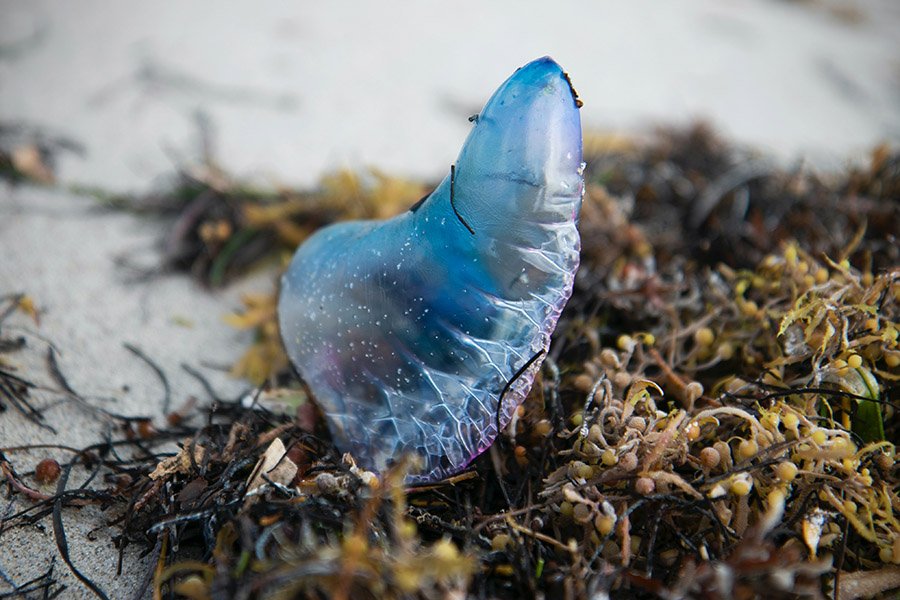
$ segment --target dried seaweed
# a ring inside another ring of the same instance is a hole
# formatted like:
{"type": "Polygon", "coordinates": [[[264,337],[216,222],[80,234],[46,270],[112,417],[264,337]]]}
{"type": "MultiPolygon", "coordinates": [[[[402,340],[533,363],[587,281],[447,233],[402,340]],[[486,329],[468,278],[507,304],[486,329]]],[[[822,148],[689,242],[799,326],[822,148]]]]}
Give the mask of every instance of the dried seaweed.
{"type": "Polygon", "coordinates": [[[33,405],[31,401],[31,391],[36,387],[34,383],[26,378],[16,374],[13,366],[7,365],[3,355],[21,350],[26,344],[26,340],[23,336],[9,337],[4,336],[3,326],[6,319],[16,311],[24,312],[38,322],[38,315],[32,299],[26,295],[21,293],[7,295],[0,297],[0,414],[6,410],[7,406],[11,406],[31,422],[52,433],[57,431],[47,423],[41,409],[33,405]]]}
{"type": "Polygon", "coordinates": [[[46,599],[57,598],[67,587],[57,584],[54,577],[55,564],[51,563],[47,571],[40,575],[19,585],[15,584],[6,574],[0,571],[0,576],[12,589],[8,592],[0,592],[0,599],[38,597],[46,599]]]}
{"type": "MultiPolygon", "coordinates": [[[[141,420],[112,415],[116,438],[72,455],[72,467],[98,473],[90,487],[33,500],[33,508],[2,519],[4,527],[37,520],[77,502],[102,504],[121,550],[135,544],[157,559],[147,579],[155,597],[312,598],[560,597],[567,598],[818,598],[884,594],[894,587],[900,555],[900,471],[897,467],[900,292],[896,232],[900,230],[900,155],[879,147],[868,167],[826,176],[801,167],[787,171],[730,146],[702,126],[661,133],[649,146],[589,136],[586,198],[582,215],[582,269],[535,386],[505,434],[467,472],[435,485],[403,488],[404,460],[382,478],[362,470],[332,447],[320,416],[291,375],[280,348],[271,293],[250,297],[231,323],[259,334],[236,371],[265,385],[243,398],[224,400],[207,384],[209,405],[179,410],[162,425],[141,428],[141,420]]],[[[174,262],[210,283],[225,281],[255,260],[276,259],[319,225],[346,217],[387,216],[416,197],[377,178],[367,186],[344,174],[313,192],[252,195],[208,177],[194,177],[190,194],[157,198],[175,217],[174,262]]],[[[9,493],[28,495],[26,481],[12,469],[17,449],[3,448],[9,493]]]]}
{"type": "Polygon", "coordinates": [[[319,188],[313,192],[284,189],[271,191],[231,179],[210,161],[199,167],[180,171],[157,191],[137,198],[109,195],[100,190],[84,190],[96,197],[104,207],[158,216],[170,220],[169,233],[162,242],[160,266],[143,273],[149,276],[164,270],[186,271],[206,286],[219,287],[259,265],[276,263],[318,228],[338,220],[386,217],[405,209],[423,194],[426,188],[422,184],[388,176],[376,170],[361,175],[350,171],[341,171],[324,177],[319,188]]]}
{"type": "Polygon", "coordinates": [[[141,350],[132,344],[125,344],[124,347],[147,364],[152,369],[159,379],[163,389],[162,412],[167,415],[170,412],[171,398],[171,387],[167,378],[163,370],[141,350]]]}

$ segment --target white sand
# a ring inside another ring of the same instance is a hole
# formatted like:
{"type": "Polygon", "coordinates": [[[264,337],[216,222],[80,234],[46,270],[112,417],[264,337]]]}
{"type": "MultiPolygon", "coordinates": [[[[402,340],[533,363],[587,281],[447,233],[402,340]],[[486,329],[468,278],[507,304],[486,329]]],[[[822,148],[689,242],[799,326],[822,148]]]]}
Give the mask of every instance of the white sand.
{"type": "Polygon", "coordinates": [[[552,54],[570,73],[585,102],[583,117],[587,127],[624,130],[706,116],[735,138],[793,160],[800,152],[825,160],[841,160],[883,139],[900,140],[900,3],[890,0],[816,2],[699,0],[573,2],[398,2],[254,2],[100,1],[0,0],[0,43],[24,46],[14,58],[0,58],[0,114],[7,119],[24,119],[70,135],[87,145],[87,159],[66,161],[62,173],[66,180],[135,188],[172,167],[171,154],[195,155],[193,113],[198,107],[208,113],[218,132],[217,150],[229,170],[296,183],[313,183],[325,168],[375,165],[393,172],[432,178],[446,171],[470,125],[465,119],[514,68],[540,55],[552,54]],[[859,8],[861,22],[848,24],[827,9],[833,5],[859,8]]]}
{"type": "MultiPolygon", "coordinates": [[[[328,169],[374,165],[394,173],[433,178],[447,170],[470,126],[465,119],[514,68],[537,56],[550,53],[567,68],[584,101],[585,126],[617,131],[641,131],[651,125],[707,117],[736,139],[790,161],[801,156],[829,165],[857,159],[877,141],[900,141],[900,5],[891,0],[839,3],[859,8],[860,22],[849,23],[830,12],[828,3],[698,1],[557,3],[422,2],[228,3],[212,2],[62,2],[0,0],[0,120],[33,122],[83,143],[88,154],[64,157],[60,165],[61,180],[143,191],[177,161],[197,158],[194,112],[201,109],[213,123],[217,156],[228,170],[274,182],[309,185],[328,169]]],[[[124,253],[147,261],[161,232],[157,223],[128,215],[96,213],[90,201],[47,189],[0,189],[0,294],[23,290],[34,297],[42,311],[40,328],[21,315],[10,321],[29,338],[29,348],[13,357],[27,377],[43,380],[45,345],[34,334],[53,340],[61,352],[60,363],[76,389],[118,412],[159,416],[161,389],[152,371],[121,348],[124,341],[138,345],[164,368],[172,381],[174,404],[203,390],[178,368],[181,362],[227,364],[236,358],[248,338],[222,324],[221,315],[237,306],[240,290],[265,290],[273,278],[265,273],[214,295],[178,275],[136,284],[113,260],[124,253]]],[[[144,566],[131,554],[122,577],[114,577],[116,553],[98,510],[65,510],[73,561],[113,598],[129,597],[144,566]],[[93,542],[85,534],[100,527],[93,542]]],[[[0,569],[19,583],[45,570],[56,555],[49,520],[41,527],[0,534],[0,569]]],[[[70,405],[49,410],[59,443],[80,446],[100,438],[104,426],[70,405]]],[[[47,438],[45,434],[10,410],[0,414],[0,448],[47,438]]],[[[88,594],[57,557],[56,570],[69,587],[63,598],[88,594]]],[[[236,393],[242,386],[212,369],[204,369],[223,393],[236,393]]],[[[40,456],[11,455],[18,469],[26,472],[40,456]]],[[[38,403],[50,403],[54,395],[39,392],[38,403]]],[[[28,504],[15,496],[13,510],[28,504]]]]}

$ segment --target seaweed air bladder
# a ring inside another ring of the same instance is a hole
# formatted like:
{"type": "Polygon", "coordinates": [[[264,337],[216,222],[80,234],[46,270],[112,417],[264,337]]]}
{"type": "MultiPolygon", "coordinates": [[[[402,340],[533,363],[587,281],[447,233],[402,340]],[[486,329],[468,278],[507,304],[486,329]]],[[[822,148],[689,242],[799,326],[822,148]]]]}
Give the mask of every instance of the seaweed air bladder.
{"type": "Polygon", "coordinates": [[[473,127],[449,173],[431,194],[401,215],[385,221],[356,221],[332,225],[318,232],[299,248],[282,280],[278,310],[281,332],[289,357],[322,408],[337,445],[365,468],[381,472],[405,453],[419,458],[407,482],[424,484],[458,472],[490,446],[529,391],[562,310],[570,296],[579,262],[580,239],[577,226],[584,188],[580,104],[564,70],[548,56],[521,67],[500,86],[473,121],[473,127]]]}

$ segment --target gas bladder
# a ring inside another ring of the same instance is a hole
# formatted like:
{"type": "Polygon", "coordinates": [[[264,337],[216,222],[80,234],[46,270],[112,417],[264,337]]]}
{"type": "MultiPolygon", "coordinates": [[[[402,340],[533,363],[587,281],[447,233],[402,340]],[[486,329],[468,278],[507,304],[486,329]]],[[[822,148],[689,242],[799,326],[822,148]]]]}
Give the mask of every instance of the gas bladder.
{"type": "Polygon", "coordinates": [[[433,192],[408,211],[389,220],[339,223],[320,230],[299,248],[282,279],[278,311],[282,337],[290,359],[324,413],[336,444],[364,467],[381,473],[404,454],[416,455],[418,466],[407,476],[410,483],[430,482],[457,473],[491,445],[528,393],[550,344],[550,336],[571,293],[579,259],[578,219],[583,193],[582,139],[578,100],[567,75],[549,56],[522,66],[499,87],[478,115],[453,167],[433,192]]]}

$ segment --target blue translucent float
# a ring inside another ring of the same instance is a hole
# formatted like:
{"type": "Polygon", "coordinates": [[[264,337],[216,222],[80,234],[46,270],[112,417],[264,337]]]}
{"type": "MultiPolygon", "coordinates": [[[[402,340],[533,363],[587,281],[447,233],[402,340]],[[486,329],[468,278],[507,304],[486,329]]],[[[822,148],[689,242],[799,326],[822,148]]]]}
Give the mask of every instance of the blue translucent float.
{"type": "Polygon", "coordinates": [[[546,56],[519,69],[496,91],[478,116],[451,172],[430,196],[407,212],[389,220],[339,223],[319,231],[299,248],[283,278],[278,310],[282,336],[289,356],[325,414],[336,444],[364,467],[381,473],[404,452],[419,455],[421,468],[407,478],[412,484],[433,481],[460,471],[491,444],[527,394],[546,351],[559,316],[570,295],[579,261],[580,238],[576,227],[583,194],[582,138],[577,96],[559,65],[546,56]]]}

